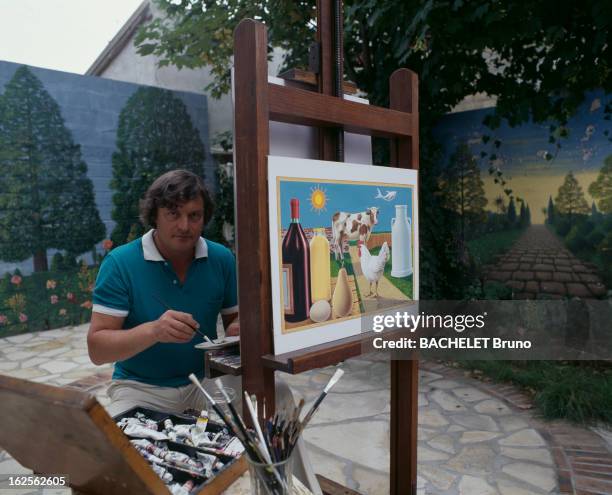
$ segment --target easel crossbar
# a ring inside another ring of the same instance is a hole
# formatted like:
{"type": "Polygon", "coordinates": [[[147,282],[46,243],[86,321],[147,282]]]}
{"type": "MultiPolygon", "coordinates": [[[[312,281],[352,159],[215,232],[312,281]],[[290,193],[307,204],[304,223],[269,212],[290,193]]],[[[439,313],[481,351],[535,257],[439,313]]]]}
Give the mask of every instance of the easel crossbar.
{"type": "Polygon", "coordinates": [[[418,128],[416,121],[419,115],[356,102],[292,87],[269,83],[268,87],[269,101],[269,118],[273,121],[321,127],[343,127],[346,132],[392,138],[399,138],[412,137],[418,128]]]}

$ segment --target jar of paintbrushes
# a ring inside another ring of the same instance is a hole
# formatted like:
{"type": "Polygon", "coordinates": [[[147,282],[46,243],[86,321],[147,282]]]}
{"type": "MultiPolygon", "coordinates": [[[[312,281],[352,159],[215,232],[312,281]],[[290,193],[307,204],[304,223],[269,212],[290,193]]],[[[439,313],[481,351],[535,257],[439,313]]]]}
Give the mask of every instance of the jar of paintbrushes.
{"type": "Polygon", "coordinates": [[[259,419],[257,413],[257,404],[254,404],[246,391],[244,393],[245,402],[254,427],[254,431],[247,428],[243,419],[237,411],[220,380],[215,381],[223,399],[223,404],[229,413],[204,389],[195,375],[190,375],[190,379],[203,393],[221,419],[241,442],[244,447],[249,465],[253,495],[294,495],[293,462],[295,449],[301,434],[330,390],[344,373],[338,369],[302,419],[300,418],[304,403],[303,398],[293,410],[278,412],[270,418],[259,419]]]}

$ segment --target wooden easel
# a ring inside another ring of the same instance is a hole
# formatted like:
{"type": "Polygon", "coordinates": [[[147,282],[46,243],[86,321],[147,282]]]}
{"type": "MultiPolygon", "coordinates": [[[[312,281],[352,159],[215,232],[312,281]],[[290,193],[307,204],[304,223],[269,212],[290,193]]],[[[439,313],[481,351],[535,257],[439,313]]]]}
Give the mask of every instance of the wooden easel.
{"type": "MultiPolygon", "coordinates": [[[[347,101],[332,94],[333,65],[331,59],[333,30],[330,0],[319,0],[318,5],[318,39],[321,45],[321,58],[317,92],[295,87],[269,83],[267,69],[267,28],[254,20],[243,20],[236,29],[234,42],[235,98],[235,141],[237,246],[243,389],[257,394],[259,404],[266,400],[269,415],[274,401],[274,371],[278,370],[293,374],[335,364],[361,354],[361,335],[281,355],[273,355],[272,313],[268,210],[267,158],[269,151],[269,122],[274,121],[313,126],[321,129],[320,159],[333,160],[335,155],[333,128],[368,135],[391,138],[391,166],[418,169],[418,80],[416,74],[406,69],[398,69],[390,78],[390,109],[347,101]]],[[[416,464],[418,363],[414,361],[391,361],[391,439],[390,494],[395,495],[416,494],[416,464]]]]}

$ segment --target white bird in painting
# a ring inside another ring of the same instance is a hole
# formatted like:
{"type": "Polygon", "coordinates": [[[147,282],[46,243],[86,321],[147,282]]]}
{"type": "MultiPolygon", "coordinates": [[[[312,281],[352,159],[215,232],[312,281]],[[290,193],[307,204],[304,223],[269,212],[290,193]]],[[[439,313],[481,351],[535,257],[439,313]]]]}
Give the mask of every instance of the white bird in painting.
{"type": "Polygon", "coordinates": [[[378,283],[384,272],[385,265],[389,258],[390,252],[387,242],[384,242],[378,255],[374,256],[370,253],[365,244],[365,243],[361,245],[361,252],[360,263],[363,274],[369,283],[369,288],[370,292],[365,297],[371,296],[378,297],[378,283]],[[371,284],[376,284],[374,293],[371,290],[371,284]]]}
{"type": "Polygon", "coordinates": [[[374,199],[382,199],[386,201],[390,201],[394,200],[397,194],[397,191],[385,191],[385,194],[383,195],[380,189],[381,188],[377,188],[377,194],[374,199]]]}

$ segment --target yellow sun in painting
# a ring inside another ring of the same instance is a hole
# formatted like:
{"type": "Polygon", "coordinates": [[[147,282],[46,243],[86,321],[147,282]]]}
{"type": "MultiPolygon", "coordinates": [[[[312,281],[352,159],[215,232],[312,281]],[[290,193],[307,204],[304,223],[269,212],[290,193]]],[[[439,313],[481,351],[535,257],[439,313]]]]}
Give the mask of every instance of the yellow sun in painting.
{"type": "Polygon", "coordinates": [[[325,207],[327,200],[326,191],[318,185],[311,189],[310,200],[312,208],[310,208],[319,214],[326,209],[325,207]]]}

